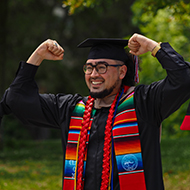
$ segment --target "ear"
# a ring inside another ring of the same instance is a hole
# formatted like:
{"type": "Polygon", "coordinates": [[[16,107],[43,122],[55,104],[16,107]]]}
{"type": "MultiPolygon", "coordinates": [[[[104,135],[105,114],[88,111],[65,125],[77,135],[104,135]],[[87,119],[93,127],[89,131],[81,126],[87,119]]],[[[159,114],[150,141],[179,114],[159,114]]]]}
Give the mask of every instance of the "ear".
{"type": "Polygon", "coordinates": [[[125,76],[127,72],[127,67],[128,66],[124,65],[120,67],[119,70],[119,78],[122,80],[125,76]]]}

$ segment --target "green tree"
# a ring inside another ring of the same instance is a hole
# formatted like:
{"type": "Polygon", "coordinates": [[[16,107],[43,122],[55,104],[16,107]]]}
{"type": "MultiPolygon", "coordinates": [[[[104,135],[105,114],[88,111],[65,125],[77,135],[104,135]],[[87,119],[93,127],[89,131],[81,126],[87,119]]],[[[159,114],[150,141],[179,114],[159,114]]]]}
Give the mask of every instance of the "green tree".
{"type": "MultiPolygon", "coordinates": [[[[0,36],[4,37],[2,38],[0,38],[0,97],[1,97],[4,91],[5,87],[5,68],[6,58],[6,54],[7,42],[6,44],[7,36],[7,16],[8,4],[8,0],[1,0],[0,3],[0,25],[1,27],[0,32],[0,36]]],[[[3,138],[1,134],[0,135],[0,149],[2,149],[3,145],[2,146],[3,138]]],[[[0,133],[2,133],[1,130],[0,128],[0,133]]]]}
{"type": "Polygon", "coordinates": [[[105,0],[63,0],[63,7],[69,7],[69,14],[73,14],[80,11],[84,10],[86,8],[90,8],[101,9],[102,4],[104,4],[106,6],[112,5],[115,1],[105,0]]]}
{"type": "Polygon", "coordinates": [[[8,4],[8,0],[1,0],[0,3],[0,25],[1,27],[0,32],[0,36],[2,36],[2,38],[0,38],[0,96],[2,95],[5,87],[5,71],[6,55],[6,51],[7,45],[6,41],[7,37],[7,16],[8,4]]]}

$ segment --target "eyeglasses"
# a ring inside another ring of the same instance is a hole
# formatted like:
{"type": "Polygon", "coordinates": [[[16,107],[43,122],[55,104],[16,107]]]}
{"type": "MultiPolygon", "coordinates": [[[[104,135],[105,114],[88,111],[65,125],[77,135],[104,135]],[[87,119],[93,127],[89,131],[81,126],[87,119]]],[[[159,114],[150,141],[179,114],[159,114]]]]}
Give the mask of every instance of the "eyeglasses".
{"type": "Polygon", "coordinates": [[[110,66],[116,67],[120,66],[124,66],[120,64],[118,65],[119,64],[115,65],[111,65],[106,62],[97,62],[96,65],[91,64],[93,63],[88,63],[83,66],[84,73],[88,75],[90,75],[93,71],[94,67],[99,74],[103,74],[107,72],[107,67],[110,66]]]}

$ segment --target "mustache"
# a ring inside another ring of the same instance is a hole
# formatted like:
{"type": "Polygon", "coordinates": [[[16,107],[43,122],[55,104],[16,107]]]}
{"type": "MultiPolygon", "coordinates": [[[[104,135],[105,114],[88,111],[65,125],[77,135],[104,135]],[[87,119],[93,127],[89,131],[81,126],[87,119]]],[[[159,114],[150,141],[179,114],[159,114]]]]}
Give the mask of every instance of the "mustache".
{"type": "Polygon", "coordinates": [[[104,78],[100,77],[90,77],[90,80],[103,80],[104,82],[104,78]]]}

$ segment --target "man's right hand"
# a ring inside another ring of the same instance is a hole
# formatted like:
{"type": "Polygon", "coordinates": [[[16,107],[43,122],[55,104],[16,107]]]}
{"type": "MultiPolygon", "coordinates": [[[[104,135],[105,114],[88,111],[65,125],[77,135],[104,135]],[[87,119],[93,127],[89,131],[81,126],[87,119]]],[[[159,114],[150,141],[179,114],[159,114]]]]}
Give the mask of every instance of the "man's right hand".
{"type": "Polygon", "coordinates": [[[52,40],[48,39],[38,46],[38,47],[32,54],[27,61],[27,63],[32,64],[38,66],[39,66],[44,59],[49,60],[62,60],[63,58],[64,53],[64,49],[54,40],[52,40]]]}

